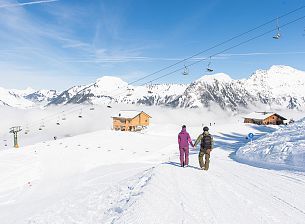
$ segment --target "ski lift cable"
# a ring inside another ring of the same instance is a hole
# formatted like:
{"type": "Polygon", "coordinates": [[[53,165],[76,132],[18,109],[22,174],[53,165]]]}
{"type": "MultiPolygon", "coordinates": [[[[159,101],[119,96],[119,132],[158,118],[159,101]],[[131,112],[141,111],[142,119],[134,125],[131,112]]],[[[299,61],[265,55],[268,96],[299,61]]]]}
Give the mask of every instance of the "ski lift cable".
{"type": "MultiPolygon", "coordinates": [[[[214,57],[218,55],[226,52],[232,49],[247,43],[261,37],[271,33],[273,32],[279,28],[285,27],[304,18],[305,16],[303,16],[296,19],[286,23],[282,25],[277,28],[274,28],[259,35],[246,40],[238,44],[234,45],[219,52],[211,55],[207,57],[200,59],[192,63],[187,65],[186,67],[190,67],[198,63],[206,60],[209,58],[214,57]]],[[[139,86],[141,86],[145,85],[151,82],[153,82],[162,78],[170,75],[185,69],[185,65],[184,67],[181,67],[175,70],[158,77],[154,79],[148,81],[139,86]]],[[[117,96],[122,94],[125,93],[125,91],[122,92],[112,96],[117,96]]],[[[272,20],[272,22],[276,20],[277,18],[276,18],[272,20]]],[[[305,6],[304,6],[300,8],[304,8],[305,6]]],[[[266,24],[270,23],[269,21],[268,23],[264,23],[266,24]]],[[[282,16],[278,17],[279,18],[284,16],[282,16]]]]}
{"type": "MultiPolygon", "coordinates": [[[[276,20],[287,16],[305,8],[305,5],[304,5],[300,7],[281,15],[262,24],[249,30],[235,36],[217,44],[211,47],[197,53],[193,55],[161,69],[148,75],[144,76],[143,77],[129,83],[126,85],[130,85],[145,79],[172,67],[188,60],[208,51],[218,47],[227,43],[233,40],[250,33],[258,29],[263,27],[272,22],[276,21],[276,20]]],[[[252,40],[260,37],[277,29],[273,29],[272,31],[268,31],[256,37],[255,37],[229,48],[225,49],[222,53],[227,51],[235,47],[239,46],[248,42],[252,40]]],[[[146,84],[150,82],[155,81],[172,74],[183,69],[185,67],[183,67],[156,78],[145,83],[146,84]]],[[[304,18],[305,17],[301,17],[299,18],[294,20],[278,27],[281,28],[279,27],[284,27],[290,24],[300,20],[304,18]]],[[[188,65],[189,66],[191,66],[200,62],[206,60],[206,57],[188,65]]],[[[94,83],[88,86],[87,86],[79,91],[78,92],[78,93],[93,86],[95,84],[94,83]]],[[[60,112],[53,115],[50,115],[43,118],[45,119],[57,116],[60,112]]],[[[70,111],[75,108],[79,108],[79,105],[74,106],[69,109],[66,111],[70,111]]],[[[214,56],[220,54],[218,53],[213,55],[211,56],[214,56]]],[[[33,126],[34,122],[30,125],[28,126],[33,126]]],[[[111,92],[114,92],[118,90],[118,89],[115,90],[111,92]]],[[[40,121],[35,121],[38,122],[40,121]]]]}
{"type": "Polygon", "coordinates": [[[218,47],[227,43],[231,41],[247,34],[265,26],[279,19],[287,16],[293,13],[305,8],[305,5],[304,5],[300,7],[281,15],[266,22],[260,25],[249,30],[232,37],[211,47],[201,51],[188,57],[177,62],[171,65],[165,67],[157,71],[142,77],[136,80],[129,83],[127,84],[129,85],[133,84],[146,78],[150,77],[167,69],[168,69],[195,57],[208,51],[218,47]]]}
{"type": "MultiPolygon", "coordinates": [[[[230,50],[245,44],[261,37],[271,33],[278,29],[276,28],[265,32],[261,34],[246,40],[238,44],[234,45],[219,52],[209,56],[209,57],[201,59],[192,63],[187,65],[189,67],[190,67],[203,61],[210,57],[214,57],[218,55],[226,52],[230,50]]],[[[143,84],[141,85],[144,85],[152,81],[155,81],[170,75],[180,71],[184,69],[184,67],[180,67],[180,68],[166,74],[158,77],[143,84]]],[[[291,24],[301,20],[305,18],[305,16],[303,16],[279,26],[279,28],[285,27],[291,24]]]]}
{"type": "MultiPolygon", "coordinates": [[[[81,106],[82,110],[84,108],[92,106],[90,105],[85,106],[83,105],[75,105],[68,109],[64,108],[67,110],[60,110],[60,112],[57,112],[51,115],[46,116],[41,119],[36,121],[37,122],[33,122],[27,126],[29,127],[33,127],[33,128],[37,126],[39,126],[39,125],[41,121],[42,120],[47,121],[51,121],[55,119],[57,119],[58,116],[62,116],[65,112],[65,115],[75,113],[75,111],[78,111],[81,106]],[[76,108],[78,109],[75,109],[76,108]]],[[[65,105],[61,106],[62,107],[65,105]]]]}

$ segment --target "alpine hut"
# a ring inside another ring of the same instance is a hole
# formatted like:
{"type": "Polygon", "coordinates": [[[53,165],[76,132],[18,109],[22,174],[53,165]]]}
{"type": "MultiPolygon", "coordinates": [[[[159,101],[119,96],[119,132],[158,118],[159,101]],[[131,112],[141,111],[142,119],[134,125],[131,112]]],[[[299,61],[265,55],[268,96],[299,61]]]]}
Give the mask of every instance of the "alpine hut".
{"type": "Polygon", "coordinates": [[[272,112],[252,112],[244,117],[244,123],[251,123],[261,125],[279,125],[284,124],[284,120],[288,120],[276,113],[272,112]]]}
{"type": "Polygon", "coordinates": [[[113,129],[115,130],[128,131],[137,131],[141,130],[149,125],[149,119],[152,117],[146,113],[142,111],[128,110],[122,110],[117,114],[113,116],[112,115],[113,123],[113,129]]]}

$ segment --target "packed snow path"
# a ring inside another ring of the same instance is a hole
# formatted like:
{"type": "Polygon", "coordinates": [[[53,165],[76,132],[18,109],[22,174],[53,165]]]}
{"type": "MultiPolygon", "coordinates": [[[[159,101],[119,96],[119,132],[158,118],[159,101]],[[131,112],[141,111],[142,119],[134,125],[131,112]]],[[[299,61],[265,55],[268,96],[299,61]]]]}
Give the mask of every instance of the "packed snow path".
{"type": "Polygon", "coordinates": [[[305,222],[305,174],[300,172],[268,170],[238,163],[230,158],[231,151],[226,151],[231,144],[221,144],[212,151],[210,170],[206,171],[198,169],[197,151],[191,151],[189,168],[181,168],[179,164],[177,144],[171,144],[176,140],[176,136],[138,135],[107,131],[102,131],[56,141],[36,144],[17,151],[3,151],[0,155],[0,169],[5,172],[0,172],[0,216],[1,224],[84,223],[141,223],[145,224],[154,223],[163,224],[174,223],[192,224],[213,223],[289,223],[293,224],[305,222]],[[103,136],[103,140],[97,145],[98,136],[103,136]],[[113,138],[119,143],[124,143],[124,148],[119,144],[114,144],[113,138]],[[145,148],[139,146],[139,142],[145,142],[145,148]]]}
{"type": "Polygon", "coordinates": [[[257,168],[242,164],[237,163],[229,158],[229,153],[215,148],[212,156],[211,163],[211,167],[209,171],[198,170],[197,155],[191,155],[191,167],[181,168],[175,159],[169,163],[163,164],[156,168],[150,183],[144,190],[142,197],[126,211],[116,223],[210,223],[304,223],[305,217],[305,194],[304,190],[305,182],[305,178],[304,174],[292,173],[281,171],[274,171],[257,168]]]}

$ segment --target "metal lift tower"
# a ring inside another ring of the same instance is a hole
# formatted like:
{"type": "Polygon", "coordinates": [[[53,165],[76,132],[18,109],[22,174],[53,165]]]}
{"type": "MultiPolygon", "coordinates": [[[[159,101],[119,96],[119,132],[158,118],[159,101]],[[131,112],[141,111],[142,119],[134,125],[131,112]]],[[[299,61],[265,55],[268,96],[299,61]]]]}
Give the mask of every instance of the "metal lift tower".
{"type": "Polygon", "coordinates": [[[18,141],[18,137],[17,135],[19,131],[20,133],[21,129],[22,131],[21,126],[14,126],[16,127],[11,127],[9,133],[13,133],[14,135],[14,146],[15,148],[19,148],[18,141]]]}

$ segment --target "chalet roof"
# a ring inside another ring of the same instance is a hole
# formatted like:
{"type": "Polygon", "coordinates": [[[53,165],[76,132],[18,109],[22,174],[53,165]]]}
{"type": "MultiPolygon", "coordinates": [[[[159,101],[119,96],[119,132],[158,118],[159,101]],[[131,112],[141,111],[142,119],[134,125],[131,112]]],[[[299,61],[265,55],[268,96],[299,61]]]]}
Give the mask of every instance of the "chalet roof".
{"type": "MultiPolygon", "coordinates": [[[[146,114],[146,113],[142,111],[130,110],[123,110],[119,111],[119,113],[111,117],[116,118],[121,118],[119,117],[124,118],[131,119],[135,117],[141,113],[142,113],[142,112],[146,114]]],[[[148,114],[147,115],[150,117],[148,114]]]]}
{"type": "Polygon", "coordinates": [[[253,112],[249,114],[243,117],[246,118],[257,120],[263,120],[273,115],[277,115],[279,117],[284,120],[288,120],[287,119],[273,112],[253,112]]]}

